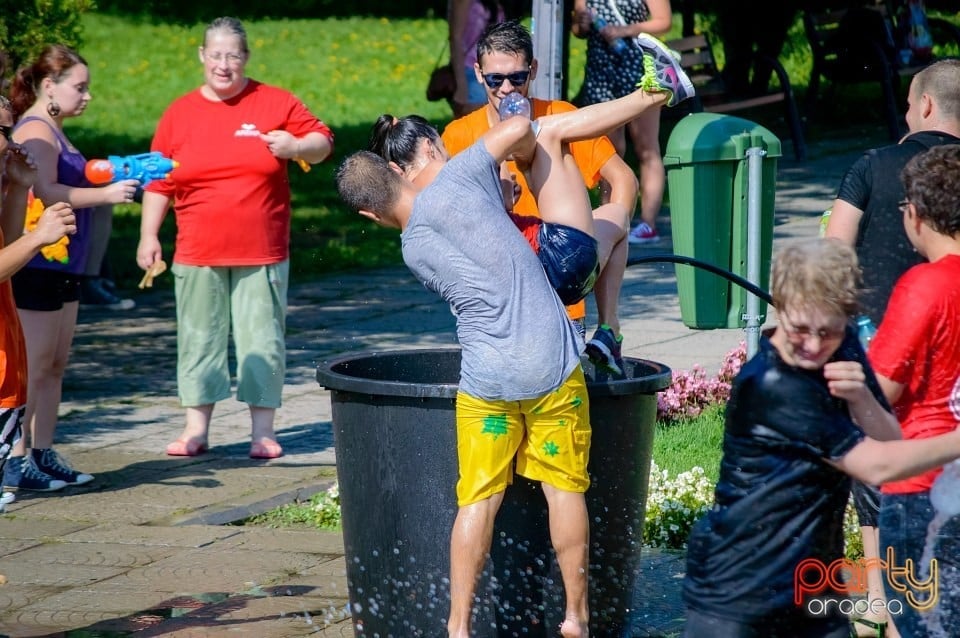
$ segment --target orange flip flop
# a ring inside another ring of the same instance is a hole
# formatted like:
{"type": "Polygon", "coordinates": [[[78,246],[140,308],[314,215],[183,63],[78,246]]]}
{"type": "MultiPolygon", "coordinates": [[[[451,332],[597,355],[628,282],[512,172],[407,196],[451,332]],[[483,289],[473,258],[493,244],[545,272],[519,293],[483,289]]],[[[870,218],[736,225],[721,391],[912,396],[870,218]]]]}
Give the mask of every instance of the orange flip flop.
{"type": "Polygon", "coordinates": [[[201,439],[189,438],[191,439],[178,439],[170,443],[166,448],[166,454],[172,456],[184,456],[191,457],[200,455],[208,451],[208,446],[207,442],[201,439]]]}
{"type": "Polygon", "coordinates": [[[282,447],[275,441],[264,438],[251,444],[249,456],[254,459],[272,459],[281,457],[283,453],[282,447]]]}

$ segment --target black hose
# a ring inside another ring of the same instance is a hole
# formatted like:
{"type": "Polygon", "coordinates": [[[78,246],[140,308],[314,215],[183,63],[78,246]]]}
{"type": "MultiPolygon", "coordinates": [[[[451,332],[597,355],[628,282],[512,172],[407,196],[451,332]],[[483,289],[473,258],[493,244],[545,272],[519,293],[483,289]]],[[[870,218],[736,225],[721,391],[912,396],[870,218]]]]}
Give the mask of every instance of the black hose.
{"type": "Polygon", "coordinates": [[[745,289],[772,306],[773,302],[771,295],[746,279],[712,264],[690,257],[671,254],[661,254],[628,258],[627,267],[640,264],[664,262],[688,265],[706,270],[716,275],[720,276],[745,289]]]}

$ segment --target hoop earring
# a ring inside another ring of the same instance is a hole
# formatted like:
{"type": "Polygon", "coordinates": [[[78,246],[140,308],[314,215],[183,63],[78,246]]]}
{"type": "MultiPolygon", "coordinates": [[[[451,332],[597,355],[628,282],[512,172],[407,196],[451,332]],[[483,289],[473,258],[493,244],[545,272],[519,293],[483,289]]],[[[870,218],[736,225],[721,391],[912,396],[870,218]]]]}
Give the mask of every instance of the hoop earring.
{"type": "Polygon", "coordinates": [[[61,112],[61,107],[54,101],[52,101],[47,104],[46,109],[47,113],[52,117],[58,116],[61,112]]]}

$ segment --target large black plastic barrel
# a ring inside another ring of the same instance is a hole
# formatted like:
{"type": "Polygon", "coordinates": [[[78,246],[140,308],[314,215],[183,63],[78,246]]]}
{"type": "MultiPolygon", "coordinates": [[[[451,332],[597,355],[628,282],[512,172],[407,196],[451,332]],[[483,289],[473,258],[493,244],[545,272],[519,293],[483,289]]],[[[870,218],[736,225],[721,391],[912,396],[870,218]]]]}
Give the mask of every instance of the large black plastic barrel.
{"type": "MultiPolygon", "coordinates": [[[[402,350],[346,355],[318,365],[317,382],[330,389],[350,604],[357,636],[399,637],[444,635],[449,607],[449,538],[456,512],[455,486],[457,478],[455,402],[460,365],[459,348],[402,350]]],[[[592,485],[586,494],[591,526],[590,588],[591,636],[619,636],[626,627],[634,580],[639,564],[656,410],[656,393],[669,385],[672,373],[665,365],[627,357],[625,378],[610,378],[585,363],[593,435],[589,468],[592,485]]],[[[478,586],[474,623],[474,636],[553,636],[563,617],[563,587],[549,540],[545,502],[539,485],[518,477],[507,492],[496,522],[491,557],[478,586]]]]}

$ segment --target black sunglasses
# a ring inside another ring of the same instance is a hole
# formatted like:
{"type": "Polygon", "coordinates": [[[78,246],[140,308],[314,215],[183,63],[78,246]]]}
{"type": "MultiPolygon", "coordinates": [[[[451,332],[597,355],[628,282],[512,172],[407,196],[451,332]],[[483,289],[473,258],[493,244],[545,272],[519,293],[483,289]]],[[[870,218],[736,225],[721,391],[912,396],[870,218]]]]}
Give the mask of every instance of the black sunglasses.
{"type": "Polygon", "coordinates": [[[489,88],[496,89],[500,87],[506,79],[515,87],[517,87],[525,85],[530,75],[530,69],[523,71],[519,71],[507,74],[499,73],[495,73],[483,74],[482,77],[489,88]]]}
{"type": "Polygon", "coordinates": [[[11,141],[12,132],[13,128],[12,126],[0,125],[0,132],[7,141],[11,141]]]}

